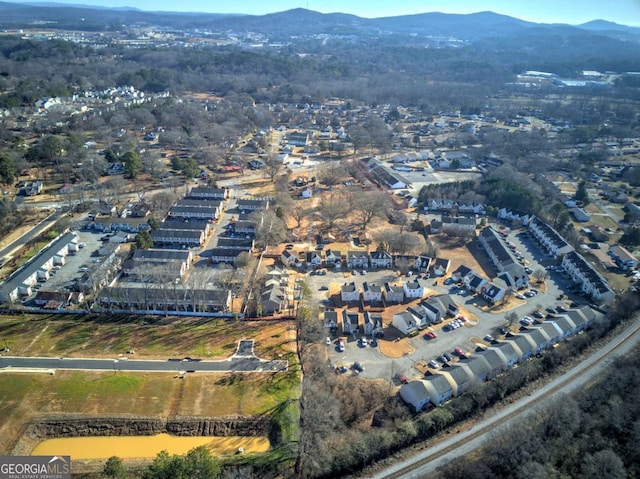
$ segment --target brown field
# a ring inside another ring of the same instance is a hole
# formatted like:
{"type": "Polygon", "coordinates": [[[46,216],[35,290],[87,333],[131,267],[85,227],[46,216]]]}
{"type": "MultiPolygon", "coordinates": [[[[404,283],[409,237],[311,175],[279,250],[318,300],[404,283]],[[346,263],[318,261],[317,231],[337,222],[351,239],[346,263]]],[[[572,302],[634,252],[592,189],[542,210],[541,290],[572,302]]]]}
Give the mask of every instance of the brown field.
{"type": "MultiPolygon", "coordinates": [[[[167,416],[171,415],[204,416],[254,415],[267,413],[287,399],[298,395],[299,377],[295,366],[285,373],[210,373],[186,374],[182,380],[175,373],[129,373],[57,371],[55,375],[0,372],[0,453],[7,453],[18,438],[26,422],[39,416],[61,414],[167,416]]],[[[243,322],[164,318],[159,324],[97,321],[68,317],[1,319],[0,335],[15,355],[51,356],[116,357],[134,348],[136,358],[200,357],[210,359],[222,359],[233,353],[240,338],[255,339],[255,353],[262,358],[282,357],[295,364],[295,330],[290,322],[243,322]]]]}
{"type": "Polygon", "coordinates": [[[254,321],[235,321],[197,318],[135,318],[123,317],[111,319],[92,316],[60,315],[27,317],[0,317],[0,336],[14,355],[82,357],[117,357],[133,350],[132,358],[163,359],[188,356],[206,359],[224,359],[234,353],[239,339],[254,339],[256,355],[268,359],[280,355],[287,355],[295,351],[295,331],[291,322],[281,321],[266,322],[254,321]]]}

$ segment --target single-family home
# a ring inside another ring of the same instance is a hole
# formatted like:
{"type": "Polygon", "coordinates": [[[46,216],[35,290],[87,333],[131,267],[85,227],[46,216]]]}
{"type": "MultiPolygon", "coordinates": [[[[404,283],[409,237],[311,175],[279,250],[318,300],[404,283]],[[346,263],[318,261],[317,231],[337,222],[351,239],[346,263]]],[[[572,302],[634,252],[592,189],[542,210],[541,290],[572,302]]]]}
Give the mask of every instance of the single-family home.
{"type": "Polygon", "coordinates": [[[320,251],[310,251],[305,253],[305,258],[306,266],[307,270],[311,270],[319,268],[322,266],[322,257],[320,251]]]}
{"type": "Polygon", "coordinates": [[[398,313],[393,315],[392,321],[392,325],[402,333],[407,335],[415,331],[417,331],[420,320],[421,319],[415,316],[409,311],[398,313]]]}
{"type": "Polygon", "coordinates": [[[391,284],[387,282],[384,285],[385,303],[400,303],[404,301],[404,290],[402,286],[391,284]]]}
{"type": "Polygon", "coordinates": [[[387,269],[391,268],[393,264],[393,259],[391,254],[386,251],[381,250],[370,253],[370,260],[371,268],[378,269],[386,268],[387,269]]]}
{"type": "Polygon", "coordinates": [[[484,287],[485,289],[489,282],[487,279],[479,275],[473,272],[463,278],[463,282],[468,290],[474,292],[481,292],[484,287]]]}
{"type": "Polygon", "coordinates": [[[414,263],[414,269],[419,272],[424,273],[428,272],[431,266],[433,260],[429,257],[420,255],[415,258],[414,263]]]}
{"type": "Polygon", "coordinates": [[[358,334],[359,330],[359,314],[356,312],[344,310],[342,312],[342,326],[343,334],[347,335],[350,334],[358,334]]]}
{"type": "Polygon", "coordinates": [[[451,296],[447,294],[437,295],[429,297],[426,301],[421,302],[421,306],[425,311],[430,322],[436,324],[441,322],[446,318],[456,316],[459,311],[458,307],[451,296]]]}
{"type": "Polygon", "coordinates": [[[424,289],[422,285],[416,280],[412,281],[407,281],[403,286],[404,293],[406,298],[414,299],[418,298],[422,298],[424,294],[424,289]]]}
{"type": "Polygon", "coordinates": [[[618,245],[610,246],[609,254],[619,267],[624,271],[636,269],[638,266],[638,259],[630,252],[622,246],[618,245]]]}
{"type": "Polygon", "coordinates": [[[481,296],[491,304],[496,304],[504,299],[507,291],[506,288],[501,287],[493,282],[488,282],[481,290],[481,296]]]}
{"type": "Polygon", "coordinates": [[[332,333],[337,332],[338,328],[338,317],[336,311],[324,311],[324,324],[327,329],[332,333]]]}
{"type": "Polygon", "coordinates": [[[432,268],[434,276],[438,277],[446,275],[450,267],[451,262],[449,259],[441,258],[435,258],[432,264],[432,268]]]}
{"type": "Polygon", "coordinates": [[[382,288],[377,285],[372,283],[364,282],[363,285],[363,300],[366,302],[382,302],[382,288]]]}
{"type": "Polygon", "coordinates": [[[334,249],[327,249],[325,252],[325,261],[327,265],[328,266],[332,264],[335,265],[340,264],[342,260],[341,256],[341,252],[334,249]]]}
{"type": "Polygon", "coordinates": [[[287,301],[286,300],[286,293],[283,287],[271,284],[261,293],[260,303],[262,314],[271,315],[286,308],[287,301]]]}
{"type": "Polygon", "coordinates": [[[357,288],[354,282],[349,283],[345,283],[341,288],[341,300],[346,303],[352,302],[356,302],[360,300],[360,293],[359,288],[357,288]]]}
{"type": "Polygon", "coordinates": [[[295,252],[285,249],[282,253],[280,258],[282,263],[287,267],[291,267],[295,266],[298,261],[298,256],[295,252]]]}
{"type": "Polygon", "coordinates": [[[459,282],[465,280],[463,279],[470,275],[475,273],[474,272],[471,268],[470,268],[464,265],[460,265],[451,275],[451,279],[455,282],[459,282]]]}
{"type": "Polygon", "coordinates": [[[364,314],[364,334],[374,336],[384,336],[383,322],[382,317],[379,313],[371,313],[367,311],[364,314]]]}

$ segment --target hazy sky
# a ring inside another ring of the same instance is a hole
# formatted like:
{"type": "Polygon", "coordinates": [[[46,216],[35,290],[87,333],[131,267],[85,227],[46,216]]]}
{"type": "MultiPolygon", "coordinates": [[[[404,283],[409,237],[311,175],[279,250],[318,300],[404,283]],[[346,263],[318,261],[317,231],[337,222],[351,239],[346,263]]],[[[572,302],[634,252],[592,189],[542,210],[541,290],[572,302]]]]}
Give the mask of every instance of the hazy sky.
{"type": "Polygon", "coordinates": [[[334,12],[349,13],[368,18],[432,12],[459,13],[469,13],[481,11],[493,11],[525,20],[546,23],[561,23],[578,24],[595,19],[603,19],[626,25],[640,26],[640,0],[392,0],[226,0],[182,0],[178,2],[171,0],[52,0],[59,3],[139,8],[143,10],[186,11],[220,13],[266,14],[301,7],[325,13],[334,12]]]}

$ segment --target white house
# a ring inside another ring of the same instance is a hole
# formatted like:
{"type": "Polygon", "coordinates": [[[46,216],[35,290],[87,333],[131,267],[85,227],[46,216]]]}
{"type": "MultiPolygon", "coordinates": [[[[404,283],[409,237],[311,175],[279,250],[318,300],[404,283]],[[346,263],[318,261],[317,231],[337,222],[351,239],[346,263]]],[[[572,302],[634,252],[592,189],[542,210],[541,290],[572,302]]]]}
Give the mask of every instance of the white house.
{"type": "Polygon", "coordinates": [[[395,314],[392,319],[392,325],[402,333],[407,335],[417,330],[420,319],[416,317],[408,311],[404,312],[395,314]]]}
{"type": "Polygon", "coordinates": [[[435,374],[426,377],[424,381],[425,383],[425,387],[429,394],[429,398],[431,403],[437,406],[441,404],[452,397],[453,393],[453,389],[443,374],[435,374]]]}
{"type": "Polygon", "coordinates": [[[331,332],[336,332],[338,329],[338,319],[336,311],[324,311],[324,323],[325,327],[331,332]]]}
{"type": "Polygon", "coordinates": [[[404,291],[403,287],[386,282],[384,285],[385,299],[386,303],[400,303],[404,301],[404,291]]]}
{"type": "Polygon", "coordinates": [[[373,336],[380,335],[384,335],[383,323],[382,316],[376,313],[371,313],[367,311],[364,314],[364,334],[373,336]]]}
{"type": "Polygon", "coordinates": [[[297,254],[291,251],[285,249],[282,253],[280,258],[283,264],[287,267],[291,267],[295,265],[298,261],[298,257],[297,254]]]}
{"type": "Polygon", "coordinates": [[[375,284],[364,282],[363,285],[363,298],[365,302],[378,302],[382,301],[382,288],[375,284]]]}
{"type": "Polygon", "coordinates": [[[418,298],[422,298],[424,294],[424,289],[422,285],[417,281],[407,281],[403,286],[405,297],[414,299],[418,298]]]}
{"type": "Polygon", "coordinates": [[[341,288],[341,300],[346,303],[359,301],[360,297],[360,293],[354,282],[349,283],[345,283],[341,288]]]}
{"type": "Polygon", "coordinates": [[[370,260],[371,268],[381,269],[382,268],[387,268],[387,269],[391,268],[393,264],[393,260],[392,256],[389,252],[385,251],[375,251],[370,254],[370,260]]]}
{"type": "Polygon", "coordinates": [[[306,266],[307,270],[310,270],[322,267],[322,258],[321,254],[317,251],[310,251],[305,253],[306,266]]]}
{"type": "Polygon", "coordinates": [[[350,268],[354,268],[358,269],[365,268],[365,269],[369,267],[369,253],[365,251],[347,251],[347,266],[350,268]]]}
{"type": "Polygon", "coordinates": [[[357,334],[359,331],[359,313],[351,311],[343,310],[342,315],[342,324],[343,334],[347,335],[350,334],[357,334]]]}

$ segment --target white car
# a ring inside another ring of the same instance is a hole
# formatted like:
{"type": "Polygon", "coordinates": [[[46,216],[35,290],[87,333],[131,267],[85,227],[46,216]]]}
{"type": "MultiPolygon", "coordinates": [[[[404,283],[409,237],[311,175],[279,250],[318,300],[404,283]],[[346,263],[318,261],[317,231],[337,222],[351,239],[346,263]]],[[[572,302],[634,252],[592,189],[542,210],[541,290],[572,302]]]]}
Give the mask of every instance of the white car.
{"type": "Polygon", "coordinates": [[[332,341],[330,337],[327,337],[326,339],[326,343],[327,345],[331,345],[332,343],[332,341]]]}

